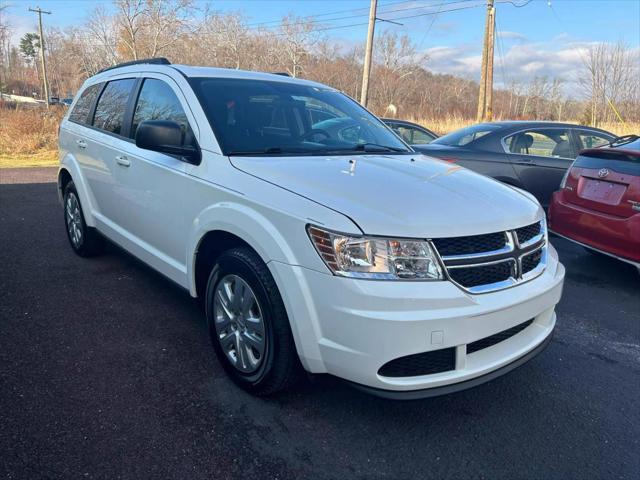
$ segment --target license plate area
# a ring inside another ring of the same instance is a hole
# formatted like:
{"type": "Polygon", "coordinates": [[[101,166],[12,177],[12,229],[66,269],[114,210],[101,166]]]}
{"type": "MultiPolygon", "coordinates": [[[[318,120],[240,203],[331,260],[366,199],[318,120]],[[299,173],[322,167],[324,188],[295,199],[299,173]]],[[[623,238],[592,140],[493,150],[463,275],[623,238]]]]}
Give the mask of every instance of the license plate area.
{"type": "Polygon", "coordinates": [[[610,205],[618,205],[626,190],[627,186],[626,184],[606,181],[585,177],[579,178],[578,195],[580,198],[610,205]]]}

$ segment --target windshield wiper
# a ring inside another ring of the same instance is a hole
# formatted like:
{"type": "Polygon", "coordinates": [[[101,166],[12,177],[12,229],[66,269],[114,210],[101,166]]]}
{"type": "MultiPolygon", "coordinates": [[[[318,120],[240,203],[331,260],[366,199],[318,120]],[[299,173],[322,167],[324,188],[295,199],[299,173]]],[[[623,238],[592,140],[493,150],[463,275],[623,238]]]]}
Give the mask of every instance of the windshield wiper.
{"type": "Polygon", "coordinates": [[[358,151],[369,151],[374,152],[385,151],[404,152],[408,152],[408,150],[401,148],[388,146],[369,142],[364,143],[360,143],[354,146],[351,150],[358,151]]]}
{"type": "Polygon", "coordinates": [[[280,147],[270,147],[260,150],[235,151],[226,152],[228,156],[246,156],[257,155],[272,154],[293,153],[301,153],[307,151],[302,149],[298,152],[295,152],[288,149],[284,150],[280,147]]]}

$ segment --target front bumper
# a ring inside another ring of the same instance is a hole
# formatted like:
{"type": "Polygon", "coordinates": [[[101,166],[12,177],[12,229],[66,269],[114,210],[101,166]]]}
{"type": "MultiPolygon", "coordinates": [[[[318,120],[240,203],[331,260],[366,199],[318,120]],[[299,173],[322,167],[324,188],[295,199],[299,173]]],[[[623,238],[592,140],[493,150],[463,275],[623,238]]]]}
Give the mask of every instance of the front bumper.
{"type": "Polygon", "coordinates": [[[545,273],[530,281],[505,290],[479,295],[468,294],[448,281],[429,282],[371,281],[338,277],[295,266],[272,262],[269,266],[279,286],[288,312],[301,361],[307,370],[313,373],[328,373],[376,391],[414,392],[415,396],[427,396],[425,390],[457,384],[463,388],[477,384],[472,379],[493,378],[492,372],[506,373],[510,364],[517,366],[549,338],[555,325],[554,307],[560,299],[564,277],[564,267],[558,262],[555,250],[550,245],[545,273]],[[406,356],[449,347],[455,347],[455,368],[441,373],[407,377],[386,377],[379,374],[379,369],[389,361],[406,356]],[[529,320],[534,320],[529,326],[515,335],[492,346],[467,354],[466,345],[519,325],[529,320]]]}

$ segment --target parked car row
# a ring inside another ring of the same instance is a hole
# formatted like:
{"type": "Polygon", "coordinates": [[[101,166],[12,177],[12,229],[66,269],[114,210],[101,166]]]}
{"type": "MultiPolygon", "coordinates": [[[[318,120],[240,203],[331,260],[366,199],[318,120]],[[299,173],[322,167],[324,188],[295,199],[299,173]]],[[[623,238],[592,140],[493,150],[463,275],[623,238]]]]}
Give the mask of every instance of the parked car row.
{"type": "Polygon", "coordinates": [[[556,321],[555,307],[562,293],[564,269],[549,239],[544,205],[563,182],[551,208],[552,229],[586,245],[592,245],[591,228],[599,229],[595,248],[634,262],[638,236],[638,154],[632,141],[624,141],[600,130],[564,124],[508,122],[476,125],[436,139],[434,133],[408,122],[386,119],[387,125],[345,94],[318,83],[266,73],[173,65],[166,59],[150,59],[112,67],[86,80],[61,123],[59,189],[70,247],[80,256],[99,255],[105,236],[201,299],[215,353],[233,381],[254,394],[267,395],[292,386],[301,372],[335,375],[366,391],[390,398],[412,399],[454,392],[492,379],[528,361],[549,343],[556,321]],[[415,154],[417,150],[453,163],[415,154]],[[565,177],[575,156],[582,152],[565,177]]]}
{"type": "Polygon", "coordinates": [[[609,255],[634,265],[640,269],[640,139],[634,135],[618,138],[614,134],[595,128],[563,123],[510,121],[477,124],[420,144],[410,141],[414,137],[408,132],[424,129],[418,125],[398,120],[384,119],[385,123],[415,149],[427,155],[460,165],[532,193],[544,207],[549,209],[550,230],[580,244],[593,251],[609,255]],[[406,130],[399,130],[397,125],[404,125],[406,130]]]}

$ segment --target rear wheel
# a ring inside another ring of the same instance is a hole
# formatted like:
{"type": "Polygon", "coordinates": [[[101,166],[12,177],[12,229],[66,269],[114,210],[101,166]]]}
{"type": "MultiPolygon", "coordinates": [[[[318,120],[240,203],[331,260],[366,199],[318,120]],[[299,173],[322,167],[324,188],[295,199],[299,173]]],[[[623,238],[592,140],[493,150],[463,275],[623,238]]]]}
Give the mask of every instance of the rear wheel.
{"type": "Polygon", "coordinates": [[[71,246],[75,253],[83,257],[88,257],[97,255],[101,253],[103,249],[103,239],[95,229],[87,226],[84,217],[78,194],[73,181],[69,181],[64,190],[64,216],[67,235],[71,246]]]}
{"type": "Polygon", "coordinates": [[[211,271],[206,290],[206,312],[210,335],[216,355],[227,373],[241,387],[256,395],[269,395],[292,386],[298,379],[301,368],[284,306],[275,282],[265,264],[255,252],[248,248],[235,248],[222,254],[211,271]]]}

